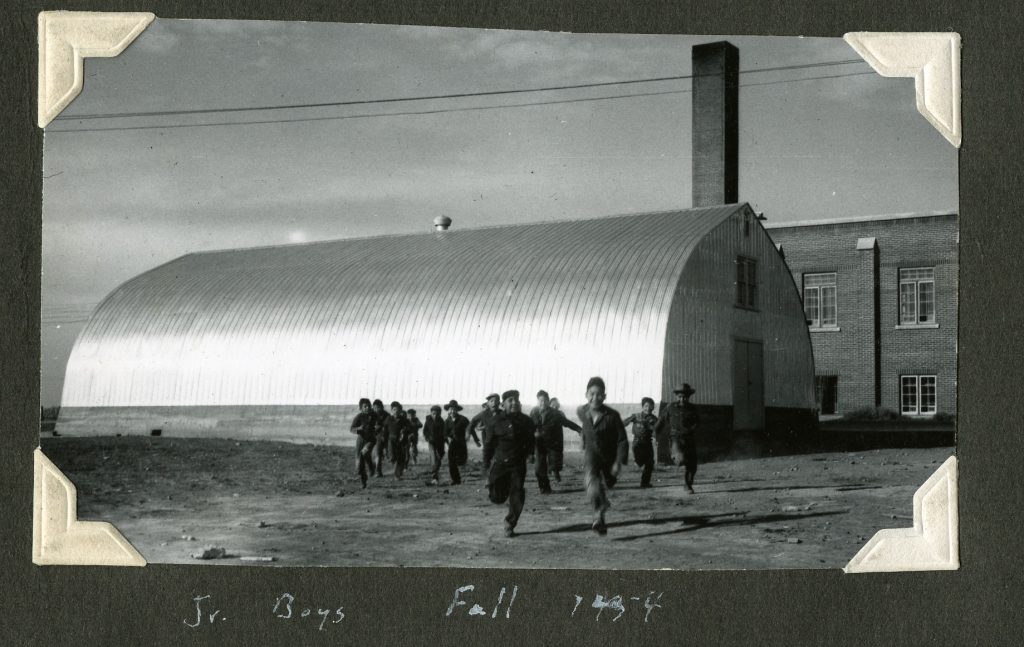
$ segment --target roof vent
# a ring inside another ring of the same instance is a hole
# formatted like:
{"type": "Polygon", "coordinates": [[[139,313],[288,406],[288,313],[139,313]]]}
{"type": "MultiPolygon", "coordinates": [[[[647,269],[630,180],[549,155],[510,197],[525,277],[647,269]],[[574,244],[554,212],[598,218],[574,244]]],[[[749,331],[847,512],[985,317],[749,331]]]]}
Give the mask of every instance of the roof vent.
{"type": "Polygon", "coordinates": [[[435,231],[447,231],[450,227],[452,223],[452,219],[444,215],[436,217],[433,221],[433,224],[435,231]]]}

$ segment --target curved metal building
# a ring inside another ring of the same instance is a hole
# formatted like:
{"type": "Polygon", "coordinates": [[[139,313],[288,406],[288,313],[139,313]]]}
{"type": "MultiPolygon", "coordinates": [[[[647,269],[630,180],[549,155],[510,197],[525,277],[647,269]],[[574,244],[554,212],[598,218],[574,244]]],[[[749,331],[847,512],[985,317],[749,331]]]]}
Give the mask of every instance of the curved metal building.
{"type": "MultiPolygon", "coordinates": [[[[612,403],[637,403],[644,395],[669,400],[673,386],[686,381],[698,387],[697,404],[734,408],[738,397],[764,409],[811,410],[814,405],[811,347],[799,294],[786,265],[747,204],[740,204],[669,212],[189,254],[129,280],[103,300],[75,344],[67,368],[62,405],[64,429],[88,430],[90,414],[113,413],[120,431],[143,431],[202,410],[208,433],[216,433],[220,408],[260,410],[264,422],[282,411],[300,418],[321,407],[348,407],[364,396],[426,405],[454,399],[477,404],[489,392],[518,387],[527,404],[541,387],[570,405],[581,402],[588,377],[602,374],[612,403]],[[123,420],[151,418],[130,428],[123,420]]],[[[270,436],[290,437],[293,432],[279,426],[270,436]]]]}

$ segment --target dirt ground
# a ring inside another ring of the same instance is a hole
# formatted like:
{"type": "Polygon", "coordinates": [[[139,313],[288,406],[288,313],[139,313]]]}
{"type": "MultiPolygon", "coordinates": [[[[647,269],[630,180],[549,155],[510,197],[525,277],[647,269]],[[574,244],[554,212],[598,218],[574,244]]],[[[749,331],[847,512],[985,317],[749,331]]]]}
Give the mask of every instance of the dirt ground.
{"type": "Polygon", "coordinates": [[[440,486],[428,486],[429,462],[421,441],[419,462],[402,479],[374,477],[364,491],[354,471],[353,448],[256,441],[152,437],[43,438],[43,452],[78,486],[79,519],[111,521],[150,562],[200,563],[191,556],[207,546],[223,547],[229,556],[203,563],[350,566],[679,569],[841,568],[878,529],[912,526],[912,498],[915,491],[952,452],[952,448],[870,450],[713,462],[700,465],[693,495],[686,493],[679,470],[658,466],[651,489],[639,490],[639,469],[633,464],[624,467],[619,485],[612,490],[607,537],[594,535],[582,485],[581,454],[568,452],[561,483],[553,483],[555,493],[541,496],[530,466],[525,507],[515,538],[504,538],[502,522],[506,507],[489,503],[478,450],[472,447],[461,485],[450,486],[445,465],[440,486]],[[242,561],[243,557],[265,557],[274,561],[242,561]]]}

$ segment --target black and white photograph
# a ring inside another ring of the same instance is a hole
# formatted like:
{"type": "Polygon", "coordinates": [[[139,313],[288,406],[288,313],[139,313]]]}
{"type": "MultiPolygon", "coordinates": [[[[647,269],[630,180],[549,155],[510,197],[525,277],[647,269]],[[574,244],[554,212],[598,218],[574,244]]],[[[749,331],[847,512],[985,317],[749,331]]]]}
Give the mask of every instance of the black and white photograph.
{"type": "Polygon", "coordinates": [[[386,25],[156,18],[119,56],[85,59],[82,92],[44,129],[43,160],[40,450],[77,488],[78,519],[110,522],[149,563],[468,568],[680,570],[843,568],[878,530],[914,526],[913,493],[957,450],[958,150],[917,110],[913,78],[883,78],[842,38],[596,34],[386,25]]]}

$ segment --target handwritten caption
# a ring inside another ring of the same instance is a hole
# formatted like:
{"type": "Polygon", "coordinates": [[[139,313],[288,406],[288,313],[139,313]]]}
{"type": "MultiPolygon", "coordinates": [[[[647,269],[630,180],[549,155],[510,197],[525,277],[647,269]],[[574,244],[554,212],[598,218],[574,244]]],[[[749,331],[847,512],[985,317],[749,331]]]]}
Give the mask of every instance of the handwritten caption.
{"type": "MultiPolygon", "coordinates": [[[[615,623],[624,617],[643,618],[644,624],[651,621],[653,612],[661,607],[663,592],[650,591],[643,595],[595,594],[592,599],[576,594],[565,604],[570,618],[592,617],[597,621],[605,619],[615,623]]],[[[519,585],[503,586],[495,593],[480,595],[473,583],[455,588],[444,613],[445,617],[463,617],[495,620],[512,618],[515,605],[520,595],[519,585]]],[[[286,592],[277,596],[268,606],[270,615],[275,621],[298,625],[315,626],[317,631],[323,631],[342,622],[346,616],[343,606],[307,604],[297,599],[295,595],[286,592]]],[[[214,603],[210,594],[194,596],[191,600],[191,612],[181,623],[193,630],[229,620],[227,616],[214,603]]]]}
{"type": "MultiPolygon", "coordinates": [[[[474,601],[475,585],[470,584],[456,588],[445,613],[446,617],[462,614],[468,617],[496,619],[503,617],[511,620],[513,605],[519,593],[519,586],[501,587],[492,608],[488,599],[483,605],[484,600],[474,601]]],[[[605,617],[616,623],[627,614],[631,608],[643,613],[643,622],[650,622],[654,610],[660,608],[663,592],[649,591],[646,595],[624,596],[620,594],[609,596],[595,594],[588,607],[596,609],[595,620],[600,621],[604,612],[609,611],[605,617]]],[[[574,593],[574,604],[569,616],[574,618],[586,598],[574,593]]],[[[581,611],[580,617],[587,615],[581,611]]]]}
{"type": "MultiPolygon", "coordinates": [[[[293,623],[303,623],[317,626],[317,631],[323,631],[332,624],[340,624],[345,617],[344,607],[340,606],[335,607],[309,606],[298,604],[295,596],[286,592],[278,596],[271,607],[270,612],[273,618],[293,623]]],[[[193,596],[192,601],[194,606],[193,617],[181,620],[185,626],[194,629],[224,621],[228,619],[218,608],[214,608],[211,595],[193,596]]]]}

